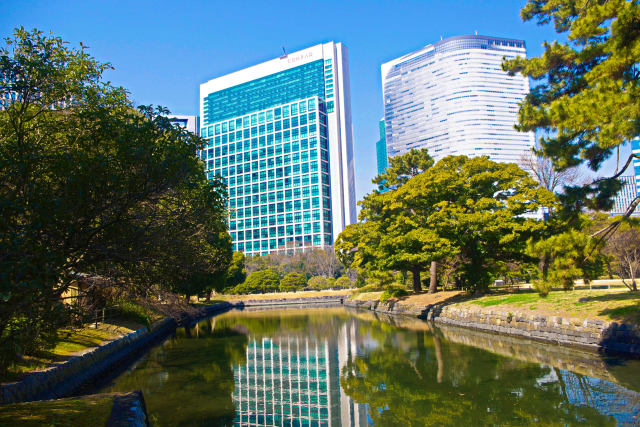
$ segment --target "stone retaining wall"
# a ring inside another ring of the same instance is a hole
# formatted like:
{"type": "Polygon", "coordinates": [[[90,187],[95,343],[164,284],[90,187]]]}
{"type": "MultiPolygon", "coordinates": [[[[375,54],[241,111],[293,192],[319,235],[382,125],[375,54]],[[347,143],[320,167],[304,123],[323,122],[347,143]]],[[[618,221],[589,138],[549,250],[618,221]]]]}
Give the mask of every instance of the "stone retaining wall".
{"type": "Polygon", "coordinates": [[[178,325],[185,325],[218,312],[232,308],[232,304],[220,303],[201,308],[196,316],[183,316],[177,321],[173,318],[169,317],[155,323],[150,330],[142,328],[78,356],[73,357],[63,363],[47,369],[29,374],[21,381],[0,385],[0,404],[52,399],[70,396],[77,390],[112,371],[114,367],[123,364],[143,352],[150,346],[162,340],[173,333],[178,325]]]}
{"type": "Polygon", "coordinates": [[[233,308],[241,309],[245,307],[257,307],[288,305],[331,304],[342,304],[347,297],[345,294],[340,296],[325,296],[309,298],[289,298],[273,299],[251,300],[244,300],[232,301],[233,308]]]}
{"type": "Polygon", "coordinates": [[[600,320],[565,318],[557,316],[547,316],[532,314],[515,313],[471,307],[436,304],[422,307],[404,305],[396,301],[379,302],[375,301],[355,301],[345,300],[345,306],[371,310],[384,313],[407,315],[439,323],[527,338],[535,340],[582,347],[592,350],[604,350],[640,356],[640,325],[604,321],[600,320]]]}

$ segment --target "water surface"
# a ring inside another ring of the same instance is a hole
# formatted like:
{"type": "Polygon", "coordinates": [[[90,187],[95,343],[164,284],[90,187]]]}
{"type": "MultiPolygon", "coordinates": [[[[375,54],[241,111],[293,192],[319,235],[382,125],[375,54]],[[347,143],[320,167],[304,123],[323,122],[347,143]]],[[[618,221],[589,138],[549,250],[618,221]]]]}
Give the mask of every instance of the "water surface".
{"type": "Polygon", "coordinates": [[[317,308],[229,312],[199,323],[194,328],[177,330],[176,336],[152,350],[134,366],[101,391],[126,391],[142,389],[152,423],[157,426],[240,425],[280,426],[322,426],[531,425],[588,425],[593,426],[640,425],[640,361],[617,358],[603,358],[594,353],[451,327],[439,327],[414,319],[380,316],[370,312],[325,307],[317,308]]]}

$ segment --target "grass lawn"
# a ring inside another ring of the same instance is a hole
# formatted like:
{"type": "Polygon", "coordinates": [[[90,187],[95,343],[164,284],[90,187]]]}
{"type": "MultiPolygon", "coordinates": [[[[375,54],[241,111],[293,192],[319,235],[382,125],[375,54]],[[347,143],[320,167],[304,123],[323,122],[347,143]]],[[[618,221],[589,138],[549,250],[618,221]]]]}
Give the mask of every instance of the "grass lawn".
{"type": "Polygon", "coordinates": [[[113,397],[93,397],[87,398],[32,402],[4,405],[0,406],[0,426],[19,426],[23,427],[38,426],[104,426],[109,418],[113,404],[113,397]]]}
{"type": "Polygon", "coordinates": [[[544,299],[534,292],[526,292],[504,295],[492,295],[466,301],[458,304],[474,305],[489,308],[493,307],[505,310],[553,315],[578,318],[592,318],[610,321],[624,321],[634,323],[640,323],[640,293],[634,293],[624,289],[599,289],[595,290],[582,289],[571,291],[553,291],[544,299]]]}
{"type": "MultiPolygon", "coordinates": [[[[603,289],[580,289],[572,291],[553,291],[545,298],[540,297],[536,292],[526,290],[515,293],[500,293],[478,296],[468,294],[462,291],[447,291],[431,294],[423,293],[397,299],[403,304],[417,306],[424,306],[432,304],[445,302],[450,304],[471,306],[528,314],[535,313],[547,315],[577,318],[588,318],[609,321],[621,321],[633,323],[640,323],[640,292],[633,293],[624,288],[603,289]]],[[[379,300],[381,292],[368,292],[354,296],[352,300],[379,300]]]]}
{"type": "Polygon", "coordinates": [[[25,372],[42,369],[52,364],[66,361],[71,356],[87,349],[95,347],[120,337],[143,326],[130,322],[118,322],[117,324],[113,323],[98,323],[97,329],[95,323],[79,329],[66,328],[59,330],[58,333],[60,339],[54,348],[40,351],[36,356],[24,356],[22,360],[15,364],[9,367],[7,374],[3,377],[0,377],[0,381],[5,382],[19,380],[25,372]]]}
{"type": "Polygon", "coordinates": [[[261,294],[239,295],[222,295],[220,294],[215,296],[215,300],[230,301],[228,302],[238,301],[257,300],[280,299],[309,298],[328,296],[346,296],[351,294],[352,290],[347,289],[343,290],[334,290],[312,291],[284,292],[261,294]]]}

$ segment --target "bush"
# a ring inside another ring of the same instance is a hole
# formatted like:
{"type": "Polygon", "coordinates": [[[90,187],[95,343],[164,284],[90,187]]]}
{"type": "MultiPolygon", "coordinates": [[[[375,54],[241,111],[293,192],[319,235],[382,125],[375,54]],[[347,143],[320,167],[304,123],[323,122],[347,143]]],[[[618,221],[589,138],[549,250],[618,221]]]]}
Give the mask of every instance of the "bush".
{"type": "Polygon", "coordinates": [[[405,289],[399,288],[392,288],[394,289],[389,289],[384,291],[380,297],[380,301],[383,302],[388,300],[391,298],[396,298],[409,295],[408,294],[408,293],[405,289]]]}
{"type": "Polygon", "coordinates": [[[536,290],[541,297],[546,297],[552,289],[552,285],[549,281],[543,280],[534,280],[532,283],[533,288],[536,290]]]}
{"type": "Polygon", "coordinates": [[[278,273],[270,269],[257,271],[249,275],[244,282],[235,287],[234,293],[241,294],[262,293],[275,292],[279,290],[280,280],[278,273]]]}
{"type": "Polygon", "coordinates": [[[115,313],[115,317],[120,320],[131,321],[140,324],[144,326],[149,330],[151,326],[151,318],[146,310],[141,306],[133,302],[129,301],[120,301],[116,307],[115,313]]]}
{"type": "Polygon", "coordinates": [[[307,280],[305,276],[299,273],[291,272],[284,276],[280,282],[279,290],[284,292],[302,290],[307,284],[307,280]]]}
{"type": "Polygon", "coordinates": [[[340,276],[335,282],[334,287],[338,289],[348,289],[353,287],[353,286],[350,279],[346,276],[340,276]]]}
{"type": "Polygon", "coordinates": [[[307,289],[318,290],[330,289],[334,285],[334,280],[321,276],[315,276],[310,278],[307,284],[307,289]]]}

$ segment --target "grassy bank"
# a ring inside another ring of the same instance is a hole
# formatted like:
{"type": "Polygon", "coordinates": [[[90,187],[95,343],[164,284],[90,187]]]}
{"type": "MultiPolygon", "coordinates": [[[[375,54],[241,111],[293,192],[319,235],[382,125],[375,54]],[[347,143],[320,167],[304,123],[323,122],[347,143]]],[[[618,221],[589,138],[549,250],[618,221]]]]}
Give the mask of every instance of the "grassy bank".
{"type": "Polygon", "coordinates": [[[10,366],[6,374],[0,378],[1,383],[19,380],[26,372],[43,369],[54,364],[63,362],[76,355],[109,342],[142,327],[139,323],[126,322],[100,323],[88,325],[82,328],[65,328],[58,331],[59,340],[53,349],[39,351],[36,355],[25,356],[17,363],[10,366]]]}
{"type": "Polygon", "coordinates": [[[18,425],[22,427],[41,426],[104,426],[109,418],[113,404],[113,397],[107,396],[32,402],[4,405],[0,406],[0,426],[13,426],[18,425]]]}
{"type": "MultiPolygon", "coordinates": [[[[471,306],[504,311],[567,317],[598,319],[606,321],[622,321],[632,323],[640,323],[640,293],[633,293],[623,288],[613,288],[611,289],[579,289],[571,291],[553,291],[545,298],[539,296],[536,292],[524,290],[514,293],[496,293],[480,296],[470,295],[460,291],[449,291],[432,294],[419,294],[397,299],[403,304],[415,306],[423,306],[440,303],[471,306]]],[[[354,296],[354,300],[379,300],[381,292],[369,292],[354,296]]]]}

